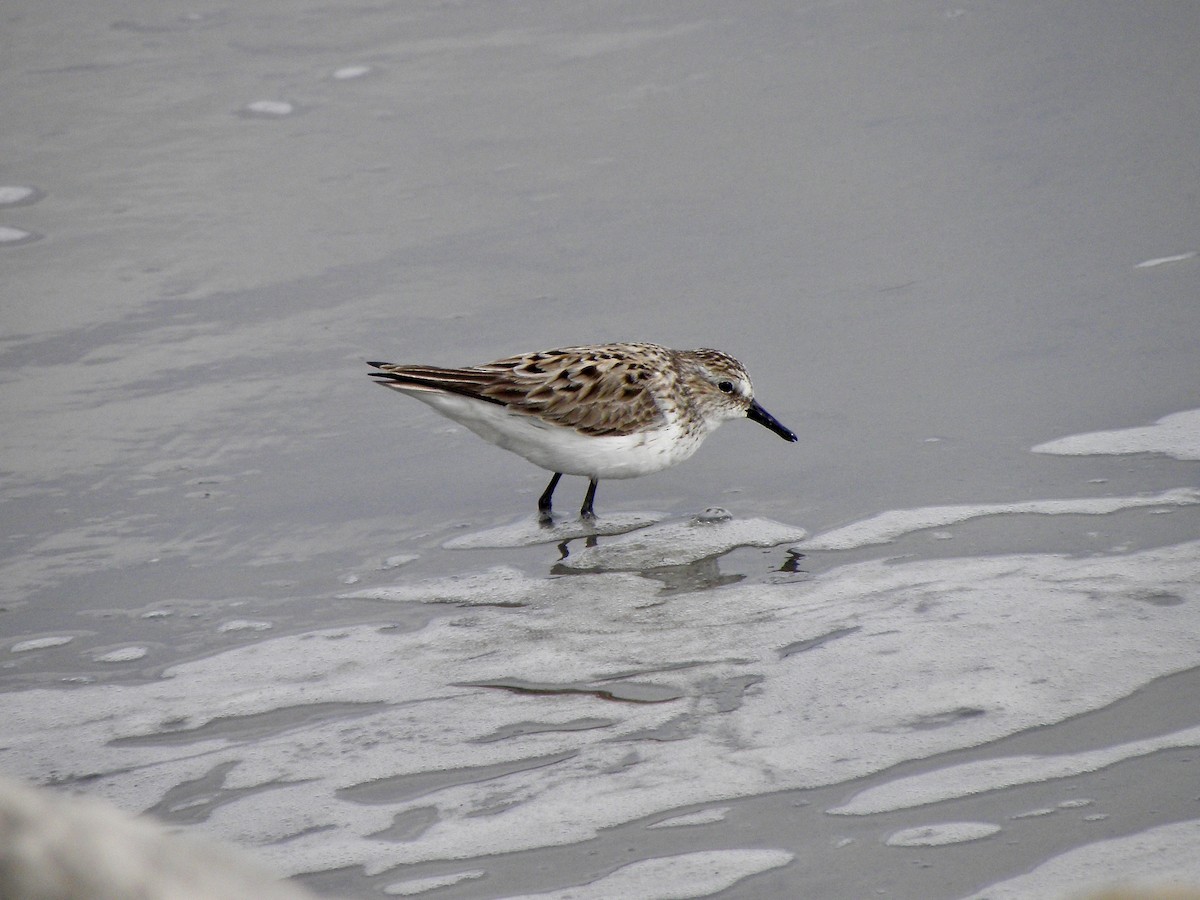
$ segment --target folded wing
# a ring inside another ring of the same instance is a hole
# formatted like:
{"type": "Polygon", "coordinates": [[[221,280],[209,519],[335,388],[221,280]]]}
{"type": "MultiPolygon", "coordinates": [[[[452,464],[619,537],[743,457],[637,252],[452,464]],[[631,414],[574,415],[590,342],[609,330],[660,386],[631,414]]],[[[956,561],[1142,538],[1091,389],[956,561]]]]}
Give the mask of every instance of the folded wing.
{"type": "Polygon", "coordinates": [[[437,391],[450,392],[501,405],[513,411],[594,436],[625,435],[655,427],[663,421],[664,415],[647,386],[654,380],[674,380],[674,370],[664,352],[660,366],[649,365],[644,354],[636,359],[622,347],[603,346],[539,352],[503,359],[480,366],[453,368],[371,362],[380,371],[369,373],[386,386],[404,392],[437,391]]]}

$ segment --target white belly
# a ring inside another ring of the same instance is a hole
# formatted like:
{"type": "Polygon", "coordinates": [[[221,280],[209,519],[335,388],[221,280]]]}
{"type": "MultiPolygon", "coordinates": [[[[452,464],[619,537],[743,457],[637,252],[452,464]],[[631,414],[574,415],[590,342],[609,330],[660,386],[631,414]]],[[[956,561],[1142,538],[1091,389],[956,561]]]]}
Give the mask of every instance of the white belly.
{"type": "Polygon", "coordinates": [[[544,423],[533,417],[510,412],[503,406],[448,393],[421,391],[404,391],[461,424],[484,439],[512,452],[549,471],[601,479],[637,477],[669,467],[691,456],[703,441],[704,433],[698,430],[688,433],[672,422],[659,429],[623,436],[587,436],[568,428],[544,423]]]}

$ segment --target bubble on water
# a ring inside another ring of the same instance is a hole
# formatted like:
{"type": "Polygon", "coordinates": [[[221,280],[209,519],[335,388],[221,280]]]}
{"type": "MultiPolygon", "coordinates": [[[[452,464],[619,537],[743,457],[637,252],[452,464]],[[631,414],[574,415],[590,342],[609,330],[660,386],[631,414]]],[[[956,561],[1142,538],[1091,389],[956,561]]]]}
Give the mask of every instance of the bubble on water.
{"type": "Polygon", "coordinates": [[[0,246],[4,246],[11,247],[31,243],[40,239],[42,235],[38,233],[13,226],[0,225],[0,246]]]}
{"type": "Polygon", "coordinates": [[[1198,254],[1195,250],[1146,260],[1136,264],[1134,268],[1152,268],[1172,263],[1186,261],[1197,258],[1198,254]]]}
{"type": "Polygon", "coordinates": [[[1003,830],[998,825],[980,822],[953,822],[905,829],[895,832],[886,839],[887,846],[903,847],[940,846],[968,842],[991,836],[1003,830]]]}
{"type": "Polygon", "coordinates": [[[274,625],[270,622],[258,620],[238,619],[227,621],[218,626],[218,632],[225,633],[240,631],[252,631],[259,632],[271,629],[274,625]]]}
{"type": "Polygon", "coordinates": [[[277,100],[257,100],[249,103],[240,110],[241,115],[250,117],[273,118],[285,117],[292,114],[297,110],[292,102],[277,100]]]}
{"type": "Polygon", "coordinates": [[[719,822],[725,820],[730,810],[729,806],[720,806],[706,809],[661,820],[645,826],[652,829],[662,828],[685,827],[719,822]]]}
{"type": "Polygon", "coordinates": [[[18,642],[10,648],[10,652],[19,653],[51,648],[64,645],[74,640],[74,636],[46,636],[46,637],[30,639],[18,642]]]}
{"type": "Polygon", "coordinates": [[[44,192],[34,186],[23,186],[9,185],[0,187],[0,208],[30,205],[39,201],[45,196],[44,192]]]}
{"type": "Polygon", "coordinates": [[[353,65],[339,68],[333,72],[333,78],[339,80],[348,80],[362,77],[368,74],[372,71],[372,67],[365,65],[353,65]]]}
{"type": "Polygon", "coordinates": [[[127,646],[98,654],[93,657],[94,661],[104,663],[118,663],[135,661],[147,656],[148,648],[140,646],[127,646]]]}

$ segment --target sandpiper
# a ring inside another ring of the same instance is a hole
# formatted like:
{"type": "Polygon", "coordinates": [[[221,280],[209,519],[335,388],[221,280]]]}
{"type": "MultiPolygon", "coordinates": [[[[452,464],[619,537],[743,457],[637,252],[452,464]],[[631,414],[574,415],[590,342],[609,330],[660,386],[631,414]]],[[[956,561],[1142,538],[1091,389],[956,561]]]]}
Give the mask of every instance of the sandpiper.
{"type": "Polygon", "coordinates": [[[580,513],[585,520],[595,518],[593,507],[598,481],[603,478],[631,478],[658,471],[690,458],[708,434],[728,419],[747,417],[794,443],[798,438],[754,400],[751,380],[738,359],[716,349],[675,350],[648,343],[615,343],[526,353],[481,365],[458,368],[370,362],[378,371],[369,373],[385,386],[419,399],[488,441],[521,456],[554,474],[537,504],[541,519],[549,521],[553,494],[563,473],[589,477],[589,485],[580,513]]]}

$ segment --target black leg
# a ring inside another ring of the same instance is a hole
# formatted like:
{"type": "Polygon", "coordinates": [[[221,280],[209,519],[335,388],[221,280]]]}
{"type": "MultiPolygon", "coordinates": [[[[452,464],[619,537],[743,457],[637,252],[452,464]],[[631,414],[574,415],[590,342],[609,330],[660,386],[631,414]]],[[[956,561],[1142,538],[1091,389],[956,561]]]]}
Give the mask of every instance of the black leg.
{"type": "Polygon", "coordinates": [[[538,508],[540,516],[543,520],[549,520],[552,506],[552,496],[561,477],[562,473],[555,472],[553,475],[547,487],[541,496],[538,501],[538,508]]]}
{"type": "Polygon", "coordinates": [[[596,491],[598,484],[598,480],[594,478],[589,480],[589,486],[580,512],[581,518],[588,520],[592,520],[596,518],[593,506],[596,491]]]}

